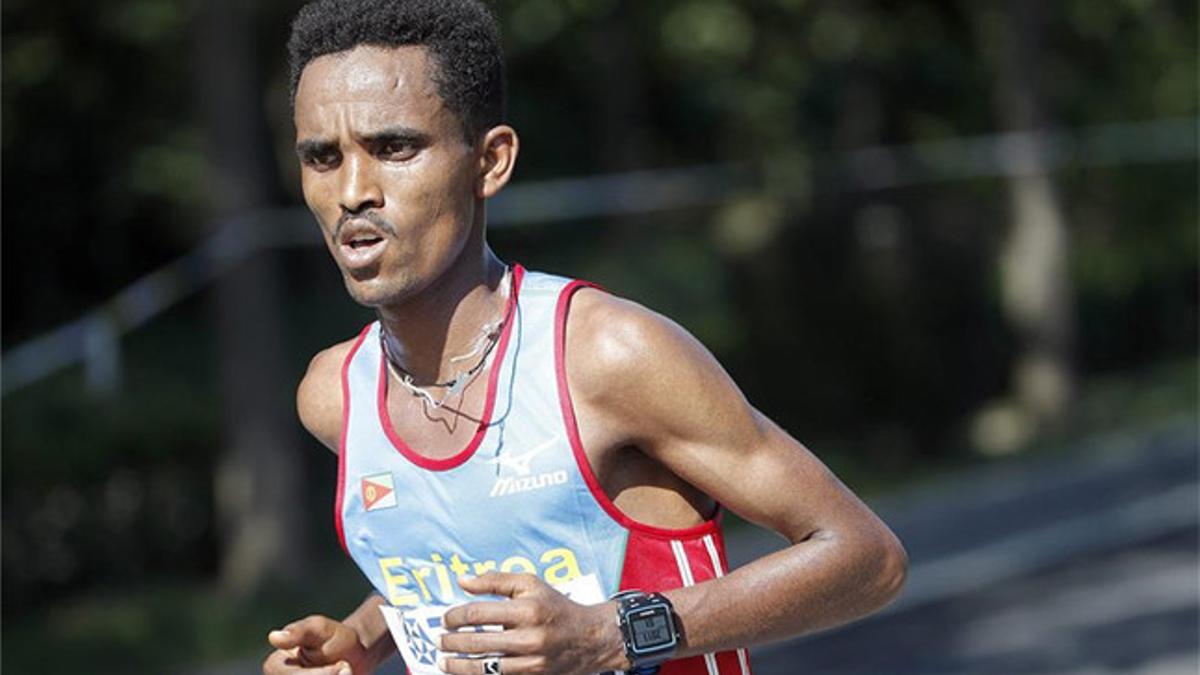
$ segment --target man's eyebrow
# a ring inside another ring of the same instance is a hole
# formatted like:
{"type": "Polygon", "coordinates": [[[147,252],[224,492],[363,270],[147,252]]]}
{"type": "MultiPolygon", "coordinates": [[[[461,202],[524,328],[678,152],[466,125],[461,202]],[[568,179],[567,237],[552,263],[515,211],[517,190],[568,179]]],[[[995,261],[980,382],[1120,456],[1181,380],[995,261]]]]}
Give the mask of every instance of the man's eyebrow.
{"type": "Polygon", "coordinates": [[[368,143],[376,143],[388,141],[405,141],[418,144],[428,140],[429,134],[410,127],[400,126],[382,128],[360,135],[361,140],[368,143]]]}
{"type": "Polygon", "coordinates": [[[331,140],[325,139],[305,139],[296,143],[295,149],[297,154],[301,156],[311,156],[337,148],[337,143],[331,140]]]}

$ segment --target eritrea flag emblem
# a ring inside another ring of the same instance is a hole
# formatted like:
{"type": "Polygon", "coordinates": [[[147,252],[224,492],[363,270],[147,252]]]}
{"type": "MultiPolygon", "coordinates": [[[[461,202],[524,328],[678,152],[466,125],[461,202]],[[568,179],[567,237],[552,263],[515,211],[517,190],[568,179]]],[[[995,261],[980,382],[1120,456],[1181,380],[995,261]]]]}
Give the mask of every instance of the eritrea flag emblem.
{"type": "Polygon", "coordinates": [[[361,493],[364,510],[370,511],[394,507],[397,505],[392,474],[388,472],[361,477],[361,493]]]}

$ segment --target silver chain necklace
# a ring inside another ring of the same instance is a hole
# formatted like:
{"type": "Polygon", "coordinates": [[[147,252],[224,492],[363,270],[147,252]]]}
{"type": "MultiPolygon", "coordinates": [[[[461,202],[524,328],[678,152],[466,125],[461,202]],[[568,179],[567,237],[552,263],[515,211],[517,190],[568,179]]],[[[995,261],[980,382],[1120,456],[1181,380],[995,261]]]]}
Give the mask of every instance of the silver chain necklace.
{"type": "Polygon", "coordinates": [[[389,336],[383,323],[380,324],[380,335],[382,348],[389,372],[397,381],[411,393],[422,398],[435,409],[441,408],[447,401],[461,393],[470,382],[483,368],[499,341],[500,336],[509,318],[508,297],[511,292],[511,269],[507,267],[501,284],[504,288],[506,309],[502,317],[494,321],[484,324],[470,351],[450,359],[451,363],[466,360],[480,354],[478,361],[469,368],[459,372],[449,380],[422,386],[415,385],[413,376],[393,357],[389,342],[389,336]],[[428,389],[446,389],[446,393],[437,399],[428,389]]]}

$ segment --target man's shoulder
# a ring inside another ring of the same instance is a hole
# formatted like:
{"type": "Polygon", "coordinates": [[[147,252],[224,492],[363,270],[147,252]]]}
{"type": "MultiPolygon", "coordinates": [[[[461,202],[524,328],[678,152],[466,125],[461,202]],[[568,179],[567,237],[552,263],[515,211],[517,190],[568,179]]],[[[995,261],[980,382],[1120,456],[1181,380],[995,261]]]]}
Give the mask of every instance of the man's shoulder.
{"type": "Polygon", "coordinates": [[[328,347],[317,352],[311,359],[305,375],[305,380],[312,378],[322,383],[329,379],[340,381],[341,369],[350,352],[360,340],[361,336],[356,336],[328,347]]]}
{"type": "Polygon", "coordinates": [[[329,448],[335,451],[342,425],[343,392],[340,384],[342,367],[349,354],[360,341],[360,336],[333,345],[320,351],[313,356],[297,390],[297,409],[301,422],[309,432],[329,448]]]}
{"type": "Polygon", "coordinates": [[[595,288],[585,287],[574,293],[567,319],[567,358],[571,363],[572,387],[585,391],[594,387],[597,392],[610,390],[613,384],[650,376],[676,359],[692,357],[701,346],[686,330],[670,319],[634,301],[595,288]]]}

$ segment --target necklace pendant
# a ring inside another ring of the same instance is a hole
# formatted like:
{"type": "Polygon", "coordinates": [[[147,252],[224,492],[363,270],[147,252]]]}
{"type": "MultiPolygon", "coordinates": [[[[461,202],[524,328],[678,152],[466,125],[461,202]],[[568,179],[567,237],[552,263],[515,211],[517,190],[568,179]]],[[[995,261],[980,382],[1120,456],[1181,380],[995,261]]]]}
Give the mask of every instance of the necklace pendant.
{"type": "MultiPolygon", "coordinates": [[[[394,351],[390,344],[393,339],[381,322],[380,333],[380,342],[390,375],[414,395],[421,398],[434,409],[439,409],[452,398],[461,394],[473,379],[486,365],[488,358],[499,342],[500,336],[510,317],[507,311],[499,319],[483,325],[475,344],[469,352],[449,359],[451,363],[462,361],[479,356],[478,362],[473,366],[455,375],[450,381],[442,383],[436,382],[423,386],[416,385],[413,377],[393,356],[394,351]],[[440,398],[435,398],[429,388],[446,388],[446,394],[440,398]]],[[[506,268],[502,282],[505,296],[511,294],[511,269],[506,268]]]]}
{"type": "Polygon", "coordinates": [[[454,397],[461,393],[465,388],[468,378],[466,373],[462,373],[456,376],[451,384],[444,400],[454,397]]]}

